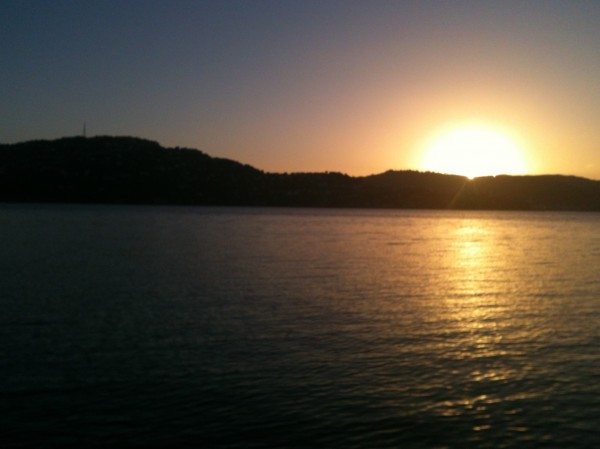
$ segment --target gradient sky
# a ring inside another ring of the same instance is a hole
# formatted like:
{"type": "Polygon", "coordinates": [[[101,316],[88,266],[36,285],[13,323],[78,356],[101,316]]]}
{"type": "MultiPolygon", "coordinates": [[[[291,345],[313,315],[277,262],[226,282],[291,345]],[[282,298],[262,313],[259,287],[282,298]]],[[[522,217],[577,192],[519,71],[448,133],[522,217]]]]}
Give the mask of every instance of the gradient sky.
{"type": "Polygon", "coordinates": [[[0,3],[0,143],[80,134],[85,120],[89,135],[132,135],[156,140],[166,146],[195,147],[215,156],[232,158],[268,171],[340,171],[356,176],[394,169],[419,169],[423,143],[438,129],[472,120],[502,128],[518,141],[527,158],[531,173],[564,173],[600,179],[600,1],[564,1],[385,1],[271,0],[163,1],[5,0],[0,3]]]}

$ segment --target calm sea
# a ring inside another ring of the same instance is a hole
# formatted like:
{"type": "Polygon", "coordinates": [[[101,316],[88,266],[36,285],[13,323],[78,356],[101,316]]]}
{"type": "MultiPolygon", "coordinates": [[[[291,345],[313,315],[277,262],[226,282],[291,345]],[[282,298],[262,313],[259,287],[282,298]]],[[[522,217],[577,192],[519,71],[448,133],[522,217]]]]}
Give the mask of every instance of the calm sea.
{"type": "Polygon", "coordinates": [[[0,206],[0,447],[5,448],[357,448],[600,448],[600,214],[482,212],[9,205],[0,206]]]}

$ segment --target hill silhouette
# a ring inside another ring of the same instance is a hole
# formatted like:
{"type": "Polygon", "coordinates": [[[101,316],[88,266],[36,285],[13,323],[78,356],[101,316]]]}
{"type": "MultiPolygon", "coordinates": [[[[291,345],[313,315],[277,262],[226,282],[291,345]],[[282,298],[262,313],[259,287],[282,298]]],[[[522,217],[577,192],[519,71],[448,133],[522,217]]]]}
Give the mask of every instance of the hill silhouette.
{"type": "Polygon", "coordinates": [[[578,177],[556,175],[483,177],[470,180],[461,176],[412,171],[389,171],[371,176],[355,177],[333,172],[319,173],[268,173],[232,160],[212,157],[198,150],[182,148],[165,148],[152,141],[131,137],[73,137],[54,140],[32,141],[0,146],[0,202],[39,202],[218,205],[388,208],[408,208],[600,211],[600,182],[578,177]]]}

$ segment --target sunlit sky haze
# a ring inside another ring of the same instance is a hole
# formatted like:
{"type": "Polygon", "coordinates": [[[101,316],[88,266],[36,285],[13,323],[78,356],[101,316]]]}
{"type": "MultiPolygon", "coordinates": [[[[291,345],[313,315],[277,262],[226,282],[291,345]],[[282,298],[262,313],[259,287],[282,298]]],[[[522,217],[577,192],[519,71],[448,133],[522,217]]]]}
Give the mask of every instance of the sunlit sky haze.
{"type": "Polygon", "coordinates": [[[0,143],[79,134],[87,121],[88,135],[132,135],[156,140],[166,146],[195,147],[215,156],[232,158],[268,171],[338,171],[362,176],[391,169],[422,169],[426,143],[442,130],[475,122],[503,130],[520,149],[531,173],[564,173],[600,179],[600,1],[398,1],[264,0],[168,1],[11,0],[0,2],[0,87],[0,143]]]}

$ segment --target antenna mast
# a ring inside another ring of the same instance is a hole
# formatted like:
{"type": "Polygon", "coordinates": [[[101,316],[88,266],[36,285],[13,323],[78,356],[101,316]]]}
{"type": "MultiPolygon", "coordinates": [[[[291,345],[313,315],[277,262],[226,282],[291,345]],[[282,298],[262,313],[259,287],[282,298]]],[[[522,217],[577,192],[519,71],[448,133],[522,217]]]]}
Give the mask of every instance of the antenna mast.
{"type": "Polygon", "coordinates": [[[83,137],[86,138],[87,136],[86,126],[86,122],[84,120],[83,127],[83,137]]]}

